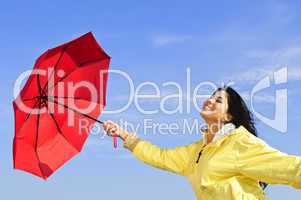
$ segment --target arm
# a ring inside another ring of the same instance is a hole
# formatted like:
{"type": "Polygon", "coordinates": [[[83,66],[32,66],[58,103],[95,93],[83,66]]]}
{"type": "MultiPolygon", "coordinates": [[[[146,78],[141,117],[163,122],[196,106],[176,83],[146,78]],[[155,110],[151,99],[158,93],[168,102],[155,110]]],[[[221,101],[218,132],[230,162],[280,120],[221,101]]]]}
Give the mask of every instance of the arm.
{"type": "Polygon", "coordinates": [[[237,152],[238,150],[237,159],[237,165],[238,171],[242,174],[246,176],[254,179],[260,181],[272,184],[285,184],[301,189],[301,157],[286,154],[279,151],[269,146],[258,138],[250,134],[244,134],[236,141],[237,152]]]}
{"type": "Polygon", "coordinates": [[[190,145],[186,146],[169,149],[164,149],[152,144],[147,141],[139,139],[137,136],[129,133],[125,130],[119,127],[118,125],[111,121],[106,121],[102,124],[105,130],[109,136],[113,136],[115,133],[119,137],[124,141],[124,147],[130,150],[134,155],[137,158],[149,165],[162,169],[175,173],[182,175],[187,175],[191,156],[195,148],[203,141],[199,141],[190,145]]]}
{"type": "Polygon", "coordinates": [[[126,138],[124,142],[124,147],[130,150],[134,155],[137,158],[145,163],[160,169],[166,170],[175,173],[182,175],[187,175],[187,172],[190,161],[190,156],[195,148],[199,142],[184,146],[167,149],[161,148],[147,141],[139,139],[137,136],[129,134],[126,138]]]}

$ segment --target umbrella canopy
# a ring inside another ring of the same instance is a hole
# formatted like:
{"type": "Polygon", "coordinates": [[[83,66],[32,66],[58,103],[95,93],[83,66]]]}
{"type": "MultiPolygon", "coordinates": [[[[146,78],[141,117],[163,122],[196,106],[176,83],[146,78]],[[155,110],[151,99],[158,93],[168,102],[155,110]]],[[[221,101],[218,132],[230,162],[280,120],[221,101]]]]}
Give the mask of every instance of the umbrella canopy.
{"type": "Polygon", "coordinates": [[[110,58],[99,45],[91,33],[87,33],[79,38],[49,50],[44,53],[37,59],[32,72],[20,93],[13,103],[15,114],[15,134],[13,146],[14,168],[26,171],[42,178],[46,179],[56,170],[75,155],[80,152],[89,133],[89,128],[97,121],[101,123],[97,119],[104,107],[106,102],[106,87],[110,58]]]}

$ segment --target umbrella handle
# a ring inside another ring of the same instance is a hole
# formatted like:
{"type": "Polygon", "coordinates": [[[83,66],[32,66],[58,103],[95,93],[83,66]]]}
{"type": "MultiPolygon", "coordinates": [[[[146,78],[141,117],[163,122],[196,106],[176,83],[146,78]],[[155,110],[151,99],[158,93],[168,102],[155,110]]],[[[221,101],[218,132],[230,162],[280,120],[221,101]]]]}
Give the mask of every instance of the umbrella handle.
{"type": "Polygon", "coordinates": [[[116,133],[114,133],[113,138],[113,144],[114,148],[117,148],[117,137],[116,133]]]}

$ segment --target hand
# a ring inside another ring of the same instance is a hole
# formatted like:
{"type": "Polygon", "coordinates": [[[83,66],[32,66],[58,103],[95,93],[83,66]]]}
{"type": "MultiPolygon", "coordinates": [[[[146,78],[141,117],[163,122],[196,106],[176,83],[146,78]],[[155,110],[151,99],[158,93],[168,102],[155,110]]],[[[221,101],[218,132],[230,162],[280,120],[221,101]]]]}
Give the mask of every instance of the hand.
{"type": "Polygon", "coordinates": [[[115,134],[118,138],[119,137],[124,140],[125,140],[126,136],[127,138],[128,132],[119,127],[117,124],[109,120],[105,120],[107,121],[104,121],[103,126],[104,130],[105,130],[107,135],[113,137],[115,134]]]}

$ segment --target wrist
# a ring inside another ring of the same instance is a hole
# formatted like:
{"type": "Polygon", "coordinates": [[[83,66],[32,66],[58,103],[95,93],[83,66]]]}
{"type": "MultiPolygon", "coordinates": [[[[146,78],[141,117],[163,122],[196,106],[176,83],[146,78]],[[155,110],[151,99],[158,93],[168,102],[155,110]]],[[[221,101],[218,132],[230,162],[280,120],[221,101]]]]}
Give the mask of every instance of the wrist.
{"type": "Polygon", "coordinates": [[[122,131],[119,136],[120,136],[120,137],[123,141],[126,140],[127,136],[128,138],[129,133],[126,131],[122,131]]]}

